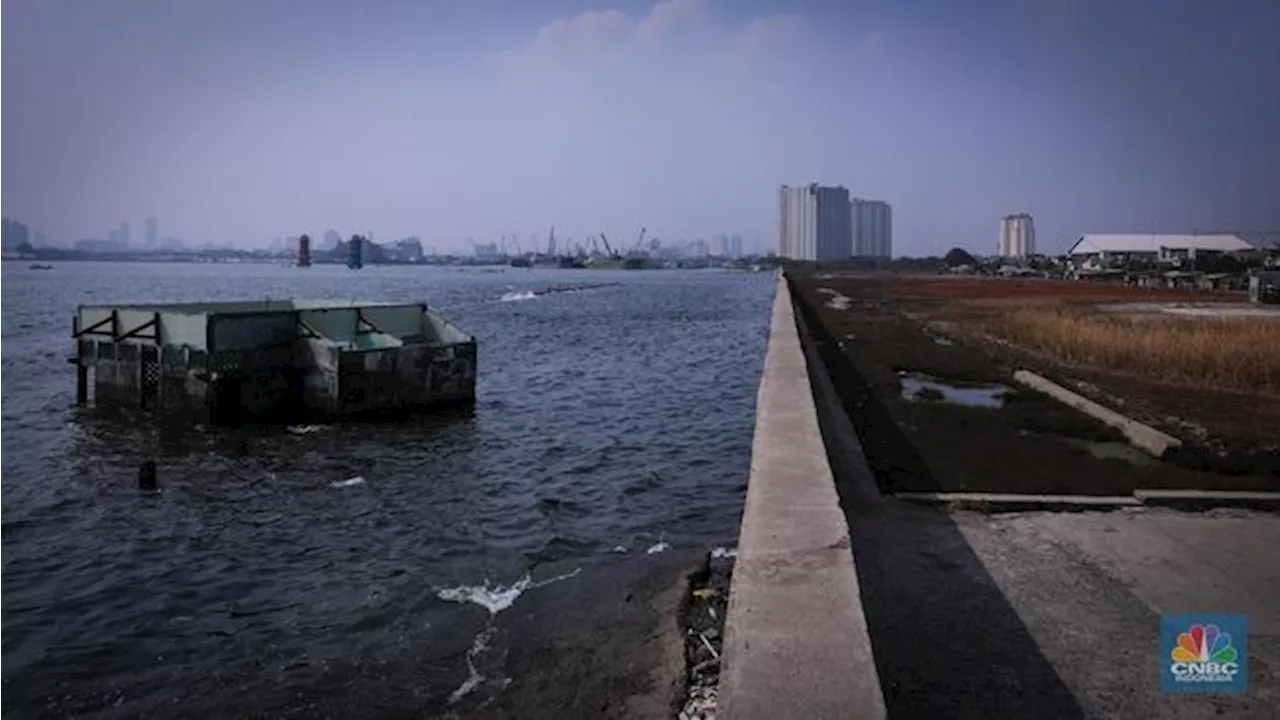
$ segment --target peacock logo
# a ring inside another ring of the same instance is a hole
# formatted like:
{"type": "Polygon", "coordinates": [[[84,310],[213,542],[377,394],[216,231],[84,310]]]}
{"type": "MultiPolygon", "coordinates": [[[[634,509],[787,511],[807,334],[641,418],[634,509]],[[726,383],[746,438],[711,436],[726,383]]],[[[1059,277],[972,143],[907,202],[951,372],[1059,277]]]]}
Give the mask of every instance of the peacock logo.
{"type": "Polygon", "coordinates": [[[1177,637],[1177,643],[1171,653],[1171,658],[1174,663],[1234,663],[1237,659],[1237,649],[1233,646],[1231,635],[1223,631],[1215,624],[1196,624],[1191,625],[1187,632],[1180,633],[1177,637]]]}
{"type": "Polygon", "coordinates": [[[1164,613],[1161,618],[1159,656],[1161,688],[1166,692],[1181,693],[1247,693],[1249,673],[1248,664],[1248,617],[1243,614],[1221,613],[1164,613]]]}

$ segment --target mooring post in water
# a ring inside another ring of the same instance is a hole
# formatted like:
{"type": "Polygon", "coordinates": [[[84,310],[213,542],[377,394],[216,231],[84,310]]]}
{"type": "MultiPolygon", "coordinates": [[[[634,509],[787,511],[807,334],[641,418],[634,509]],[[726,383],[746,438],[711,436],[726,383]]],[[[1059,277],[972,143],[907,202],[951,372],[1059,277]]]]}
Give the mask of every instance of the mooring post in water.
{"type": "Polygon", "coordinates": [[[159,489],[156,463],[152,460],[147,460],[140,465],[138,481],[140,490],[146,492],[157,492],[159,489]]]}
{"type": "Polygon", "coordinates": [[[77,403],[80,405],[86,405],[88,398],[88,368],[82,364],[77,364],[77,403]]]}

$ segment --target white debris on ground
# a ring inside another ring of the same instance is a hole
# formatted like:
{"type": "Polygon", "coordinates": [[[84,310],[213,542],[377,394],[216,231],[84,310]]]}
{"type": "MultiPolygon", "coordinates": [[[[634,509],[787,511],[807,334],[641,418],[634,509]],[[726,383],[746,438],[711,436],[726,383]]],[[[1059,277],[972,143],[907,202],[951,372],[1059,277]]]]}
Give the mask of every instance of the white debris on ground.
{"type": "Polygon", "coordinates": [[[718,691],[724,624],[736,549],[715,548],[708,555],[706,572],[692,581],[689,601],[680,621],[685,633],[685,652],[687,671],[686,699],[678,716],[681,720],[714,720],[718,703],[718,691]]]}
{"type": "Polygon", "coordinates": [[[825,304],[829,308],[839,310],[848,310],[851,306],[852,302],[851,298],[847,297],[832,289],[828,288],[818,288],[817,292],[831,296],[830,300],[825,304]]]}
{"type": "Polygon", "coordinates": [[[690,698],[678,716],[680,720],[714,720],[717,707],[718,691],[716,687],[694,688],[690,698]]]}

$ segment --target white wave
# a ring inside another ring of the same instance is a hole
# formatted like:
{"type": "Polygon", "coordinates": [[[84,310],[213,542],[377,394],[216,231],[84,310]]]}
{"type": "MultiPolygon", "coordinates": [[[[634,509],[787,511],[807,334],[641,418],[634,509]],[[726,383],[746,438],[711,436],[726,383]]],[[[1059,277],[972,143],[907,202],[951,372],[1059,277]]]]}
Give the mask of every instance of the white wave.
{"type": "Polygon", "coordinates": [[[486,579],[483,585],[473,586],[462,586],[439,590],[437,596],[443,600],[462,603],[470,602],[485,608],[493,616],[511,607],[521,594],[531,588],[539,588],[561,580],[572,578],[581,572],[581,568],[576,568],[570,572],[535,582],[528,573],[509,586],[493,585],[486,579]]]}
{"type": "Polygon", "coordinates": [[[664,541],[660,541],[647,549],[645,553],[650,555],[662,552],[671,548],[670,544],[669,544],[664,541]]]}
{"type": "Polygon", "coordinates": [[[330,486],[334,488],[342,488],[356,486],[365,484],[365,479],[361,476],[356,476],[345,480],[333,482],[330,486]]]}
{"type": "Polygon", "coordinates": [[[533,291],[515,292],[514,291],[505,293],[501,296],[500,301],[505,302],[522,301],[535,299],[537,296],[533,291]]]}
{"type": "Polygon", "coordinates": [[[323,427],[316,425],[301,425],[297,426],[290,426],[286,427],[286,431],[295,435],[304,435],[313,433],[321,430],[323,427]]]}
{"type": "Polygon", "coordinates": [[[575,568],[572,571],[545,579],[532,584],[532,587],[537,588],[543,587],[559,581],[569,579],[575,577],[581,572],[581,568],[575,568]]]}
{"type": "Polygon", "coordinates": [[[611,552],[618,553],[627,553],[629,549],[624,546],[620,545],[612,547],[611,552]]]}
{"type": "Polygon", "coordinates": [[[490,626],[476,636],[471,647],[468,651],[466,660],[469,672],[468,676],[460,686],[451,693],[449,703],[454,704],[470,693],[485,680],[476,667],[476,661],[480,654],[487,650],[489,641],[497,628],[490,626]]]}
{"type": "Polygon", "coordinates": [[[440,590],[437,594],[440,599],[459,603],[471,602],[485,608],[491,615],[495,615],[511,606],[515,601],[531,584],[531,577],[526,574],[510,586],[492,585],[486,580],[483,585],[473,586],[462,586],[440,590]]]}
{"type": "Polygon", "coordinates": [[[711,551],[710,556],[715,559],[735,558],[738,554],[736,549],[728,549],[721,547],[716,547],[711,551]]]}

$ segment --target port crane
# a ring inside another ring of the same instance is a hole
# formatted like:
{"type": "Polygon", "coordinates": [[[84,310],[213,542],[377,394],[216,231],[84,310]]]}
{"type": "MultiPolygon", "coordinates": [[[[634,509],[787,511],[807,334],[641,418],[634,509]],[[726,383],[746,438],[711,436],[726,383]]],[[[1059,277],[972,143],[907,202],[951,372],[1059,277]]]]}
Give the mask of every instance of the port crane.
{"type": "Polygon", "coordinates": [[[619,255],[613,251],[612,247],[608,243],[606,234],[602,231],[600,235],[601,241],[603,244],[607,254],[611,258],[615,258],[619,255]]]}

